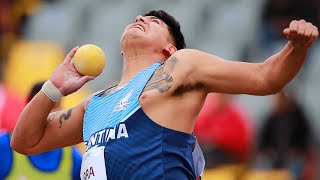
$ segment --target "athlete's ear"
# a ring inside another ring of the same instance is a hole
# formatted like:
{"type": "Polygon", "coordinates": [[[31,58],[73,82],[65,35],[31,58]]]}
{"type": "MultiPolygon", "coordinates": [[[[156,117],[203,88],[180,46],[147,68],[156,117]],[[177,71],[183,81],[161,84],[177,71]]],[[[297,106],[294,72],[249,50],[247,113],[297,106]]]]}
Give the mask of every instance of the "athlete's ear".
{"type": "Polygon", "coordinates": [[[123,51],[121,51],[121,55],[123,58],[123,51]]]}
{"type": "Polygon", "coordinates": [[[171,55],[177,51],[177,49],[174,45],[170,44],[168,46],[163,49],[163,53],[164,52],[166,56],[170,57],[171,55]]]}

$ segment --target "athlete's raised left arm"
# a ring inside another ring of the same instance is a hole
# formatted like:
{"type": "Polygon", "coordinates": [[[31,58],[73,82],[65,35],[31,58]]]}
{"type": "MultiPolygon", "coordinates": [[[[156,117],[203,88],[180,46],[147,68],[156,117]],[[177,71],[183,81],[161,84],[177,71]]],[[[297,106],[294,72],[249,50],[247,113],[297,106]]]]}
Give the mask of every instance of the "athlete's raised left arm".
{"type": "Polygon", "coordinates": [[[179,51],[174,54],[175,58],[183,60],[184,65],[188,71],[188,75],[185,83],[197,84],[201,83],[207,92],[214,92],[236,94],[267,95],[276,93],[282,89],[286,84],[292,80],[299,71],[305,61],[309,48],[318,36],[319,35],[318,28],[311,24],[303,20],[291,22],[289,28],[287,28],[282,32],[288,37],[288,42],[282,50],[261,63],[250,63],[231,61],[227,61],[216,56],[195,50],[188,49],[179,51]]]}

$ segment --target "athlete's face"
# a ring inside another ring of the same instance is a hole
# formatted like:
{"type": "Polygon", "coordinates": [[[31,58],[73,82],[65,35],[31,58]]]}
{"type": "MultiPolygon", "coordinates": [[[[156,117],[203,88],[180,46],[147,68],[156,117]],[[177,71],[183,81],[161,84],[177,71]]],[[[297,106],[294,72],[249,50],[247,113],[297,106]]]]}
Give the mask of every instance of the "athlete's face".
{"type": "Polygon", "coordinates": [[[162,20],[156,17],[152,16],[145,16],[145,17],[138,15],[140,16],[137,16],[134,23],[128,25],[125,29],[121,39],[121,47],[123,48],[129,45],[129,47],[131,46],[135,46],[137,45],[142,47],[143,48],[149,48],[151,47],[157,50],[158,50],[162,51],[165,47],[169,45],[173,45],[173,39],[171,35],[170,36],[169,28],[162,20]]]}

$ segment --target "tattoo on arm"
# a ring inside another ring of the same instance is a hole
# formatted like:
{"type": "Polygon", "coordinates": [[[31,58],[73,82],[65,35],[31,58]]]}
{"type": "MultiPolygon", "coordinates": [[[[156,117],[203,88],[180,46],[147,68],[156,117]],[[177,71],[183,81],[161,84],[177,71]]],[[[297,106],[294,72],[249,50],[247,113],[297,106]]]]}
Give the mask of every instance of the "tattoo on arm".
{"type": "Polygon", "coordinates": [[[167,67],[168,65],[168,70],[171,71],[173,71],[178,60],[177,59],[174,55],[173,57],[169,59],[166,63],[167,67]]]}
{"type": "Polygon", "coordinates": [[[156,89],[161,93],[163,93],[169,90],[172,86],[173,79],[170,73],[174,70],[176,62],[177,62],[177,58],[173,56],[173,57],[168,60],[167,61],[166,63],[158,67],[148,82],[146,86],[143,91],[147,91],[149,90],[156,89]],[[167,67],[167,71],[164,70],[164,67],[167,67]]]}
{"type": "Polygon", "coordinates": [[[54,113],[50,113],[47,118],[47,123],[48,123],[53,120],[58,113],[59,112],[52,112],[54,113]]]}
{"type": "Polygon", "coordinates": [[[59,128],[61,128],[62,124],[62,120],[68,120],[71,116],[73,108],[70,109],[66,112],[68,113],[64,113],[61,115],[60,116],[59,120],[60,124],[59,128]]]}

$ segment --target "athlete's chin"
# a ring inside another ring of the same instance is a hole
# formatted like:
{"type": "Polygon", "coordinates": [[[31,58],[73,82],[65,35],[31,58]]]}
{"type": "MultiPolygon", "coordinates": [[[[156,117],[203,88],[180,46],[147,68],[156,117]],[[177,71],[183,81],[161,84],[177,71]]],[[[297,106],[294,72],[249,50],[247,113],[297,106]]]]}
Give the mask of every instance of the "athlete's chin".
{"type": "Polygon", "coordinates": [[[141,36],[145,36],[146,34],[147,33],[137,28],[131,28],[126,30],[125,30],[123,34],[123,35],[127,35],[132,36],[130,35],[136,36],[140,35],[141,36]]]}
{"type": "Polygon", "coordinates": [[[120,42],[122,46],[125,45],[129,45],[129,46],[133,45],[144,44],[149,41],[147,37],[144,35],[142,35],[138,33],[134,33],[126,32],[128,33],[124,33],[121,39],[121,42],[120,42]]]}
{"type": "Polygon", "coordinates": [[[139,40],[146,39],[147,37],[145,33],[139,30],[132,30],[128,32],[127,31],[126,35],[128,39],[139,40]]]}

